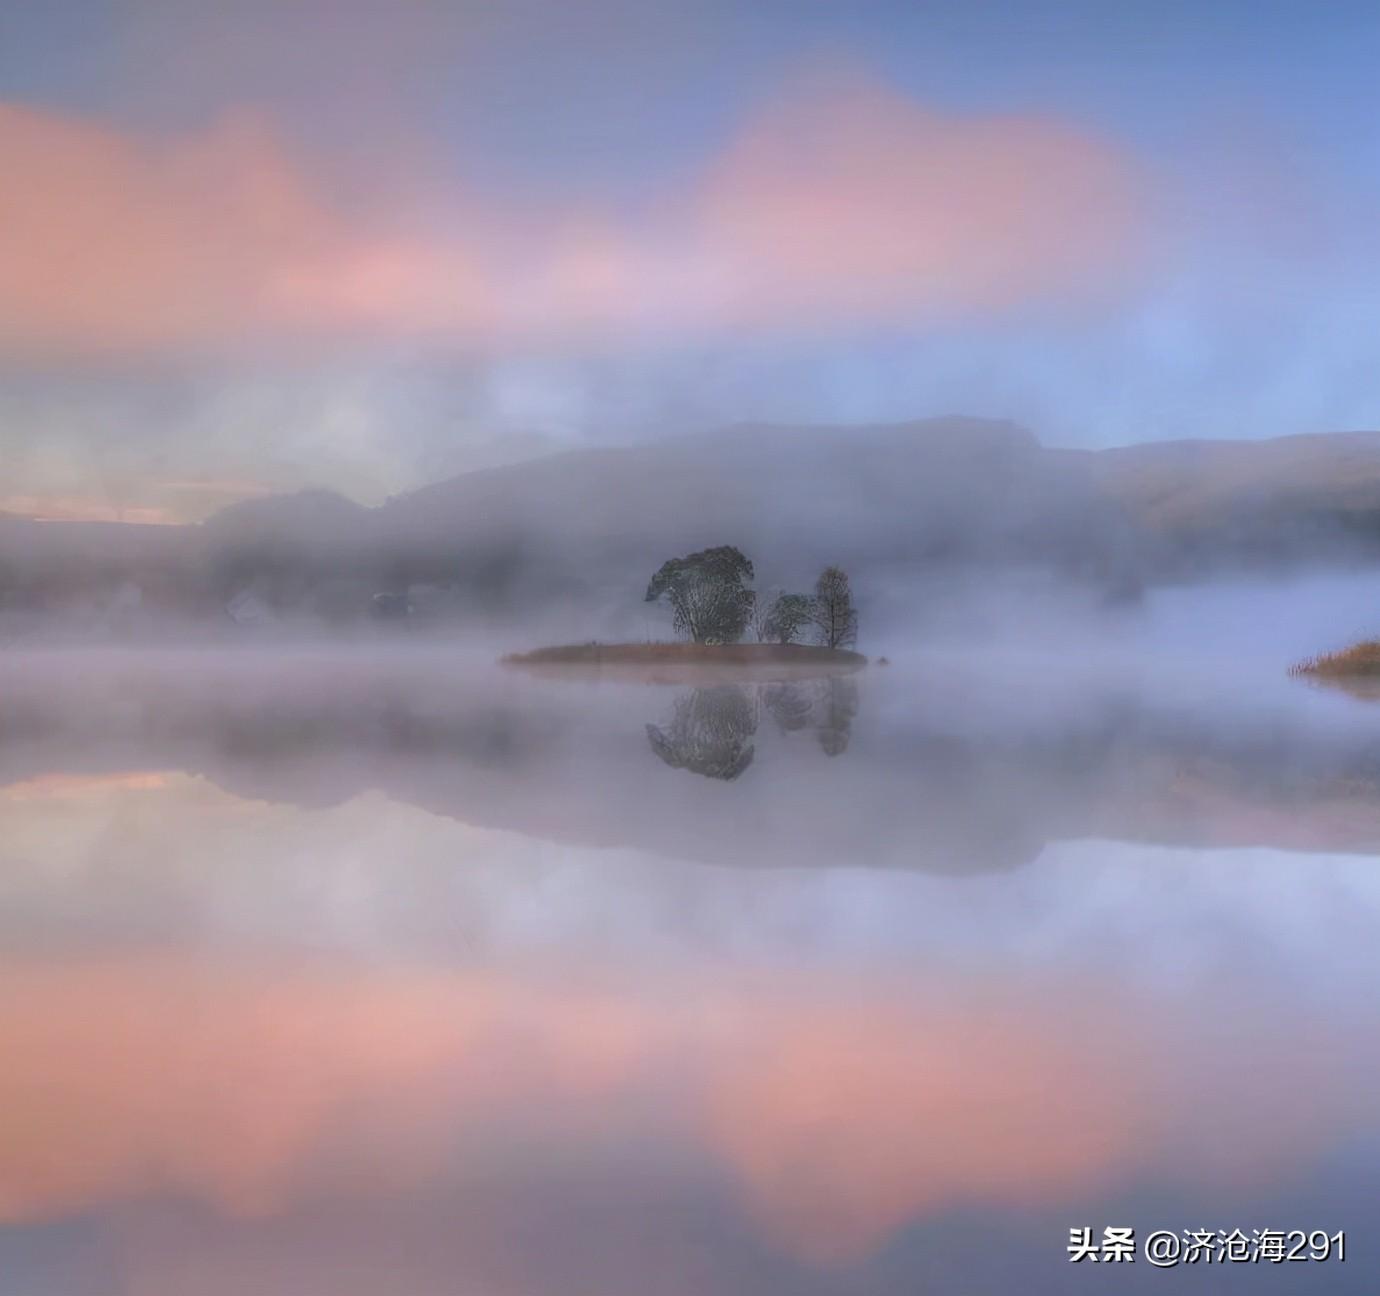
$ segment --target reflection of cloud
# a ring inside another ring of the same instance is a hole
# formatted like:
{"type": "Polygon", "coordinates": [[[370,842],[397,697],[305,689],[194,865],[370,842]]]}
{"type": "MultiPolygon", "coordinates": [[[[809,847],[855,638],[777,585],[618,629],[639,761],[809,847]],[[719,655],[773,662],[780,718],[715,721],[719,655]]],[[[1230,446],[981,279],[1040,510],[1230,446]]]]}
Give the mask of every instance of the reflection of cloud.
{"type": "Polygon", "coordinates": [[[15,494],[0,497],[0,513],[10,513],[43,521],[120,522],[154,525],[176,524],[184,520],[159,507],[146,505],[124,507],[94,496],[66,494],[15,494]]]}
{"type": "Polygon", "coordinates": [[[717,1095],[718,1136],[743,1178],[750,1203],[771,1233],[786,1247],[822,1262],[865,1254],[910,1218],[969,1199],[995,1205],[1032,1205],[1115,1178],[1145,1153],[1137,1120],[1146,1096],[1137,1077],[1143,1045],[1118,1037],[1115,1052],[1080,1046],[1081,1028],[1059,1021],[1048,1005],[996,1003],[974,1013],[964,1004],[882,1002],[878,1006],[836,1001],[808,1009],[796,1008],[768,1034],[766,1045],[717,1095]]]}
{"type": "Polygon", "coordinates": [[[427,228],[348,215],[329,199],[327,186],[261,120],[233,116],[207,131],[174,138],[137,138],[93,121],[0,104],[0,162],[8,180],[0,197],[0,343],[24,350],[235,349],[248,340],[384,333],[442,334],[489,341],[629,328],[799,324],[801,309],[865,320],[1007,305],[1100,289],[1135,239],[1129,167],[1107,147],[1057,123],[1017,119],[944,119],[862,79],[790,94],[756,120],[700,176],[630,222],[596,210],[535,214],[457,194],[448,221],[427,228]]]}
{"type": "Polygon", "coordinates": [[[1068,982],[968,989],[963,998],[902,993],[883,981],[845,985],[812,977],[666,984],[643,996],[589,974],[557,984],[481,971],[234,963],[149,955],[60,964],[10,962],[0,973],[0,1219],[45,1220],[125,1202],[186,1197],[234,1215],[273,1213],[320,1200],[386,1196],[493,1173],[542,1174],[603,1143],[615,1148],[649,1140],[669,1151],[706,1152],[729,1171],[770,1240],[799,1258],[825,1263],[864,1255],[909,1220],[965,1201],[1023,1207],[1157,1173],[1178,1184],[1234,1183],[1296,1167],[1300,1158],[1325,1149],[1332,1119],[1343,1129],[1363,1099],[1342,1087],[1365,1068],[1334,1067],[1320,1038],[1293,1042],[1282,1058],[1272,1022],[1235,1015],[1223,1050],[1218,1005],[1196,1005],[1193,1018],[1068,982]],[[1332,1099],[1300,1113],[1294,1098],[1304,1090],[1332,1099]]]}
{"type": "Polygon", "coordinates": [[[873,984],[862,994],[821,986],[817,994],[756,1004],[750,1041],[713,1086],[713,1137],[743,1184],[747,1201],[767,1232],[792,1254],[823,1264],[857,1260],[909,1221],[962,1204],[1035,1208],[1157,1177],[1188,1193],[1228,1183],[1238,1189],[1297,1171],[1299,1160],[1317,1154],[1332,1131],[1298,1110],[1298,1092],[1329,1093],[1343,1129],[1366,1096],[1348,1090],[1322,1039],[1294,1040],[1282,1057],[1271,1012],[1250,1020],[1230,993],[1193,1005],[1166,1003],[1068,977],[1013,989],[971,981],[960,994],[928,995],[873,984]],[[1261,1081],[1263,1057],[1272,1077],[1261,1081]]]}
{"type": "Polygon", "coordinates": [[[6,1063],[0,1086],[0,1220],[43,1219],[121,1200],[186,1196],[233,1213],[274,1211],[309,1192],[318,1159],[330,1162],[342,1183],[359,1174],[374,1190],[430,1177],[443,1150],[436,1140],[453,1108],[479,1132],[558,1095],[575,1109],[593,1093],[602,1101],[619,1086],[624,1069],[650,1041],[645,1020],[624,1018],[618,1002],[568,995],[555,1006],[515,985],[406,972],[334,977],[303,968],[270,970],[196,964],[151,957],[67,966],[11,965],[0,974],[0,1031],[6,1063]]]}
{"type": "Polygon", "coordinates": [[[83,774],[48,773],[0,788],[0,802],[9,803],[31,801],[74,801],[116,793],[136,791],[163,791],[171,785],[171,775],[156,771],[131,771],[126,772],[83,774]]]}
{"type": "Polygon", "coordinates": [[[228,504],[273,493],[272,487],[257,482],[228,478],[222,481],[208,480],[165,481],[151,480],[121,486],[113,498],[109,490],[83,494],[51,491],[0,496],[0,511],[45,521],[118,522],[151,525],[176,525],[203,518],[228,504]]]}

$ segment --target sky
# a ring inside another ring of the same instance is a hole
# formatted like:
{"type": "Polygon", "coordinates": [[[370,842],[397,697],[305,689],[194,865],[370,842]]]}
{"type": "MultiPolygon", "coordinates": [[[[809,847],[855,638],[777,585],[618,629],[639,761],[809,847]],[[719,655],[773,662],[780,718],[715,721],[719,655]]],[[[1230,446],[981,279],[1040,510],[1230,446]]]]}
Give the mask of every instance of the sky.
{"type": "Polygon", "coordinates": [[[0,510],[43,516],[189,521],[246,496],[323,485],[366,503],[465,470],[565,448],[651,439],[740,420],[851,423],[958,413],[1018,419],[1050,444],[1096,446],[1181,437],[1251,437],[1380,426],[1380,7],[1337,0],[1117,0],[789,0],[242,0],[58,0],[0,10],[0,510]]]}

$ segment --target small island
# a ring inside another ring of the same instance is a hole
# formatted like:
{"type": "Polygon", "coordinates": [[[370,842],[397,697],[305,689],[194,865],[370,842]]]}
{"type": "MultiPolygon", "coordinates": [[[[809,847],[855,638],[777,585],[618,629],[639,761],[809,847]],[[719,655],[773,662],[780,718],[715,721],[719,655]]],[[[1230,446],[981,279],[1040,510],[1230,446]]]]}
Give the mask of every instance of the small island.
{"type": "Polygon", "coordinates": [[[1310,658],[1291,667],[1289,672],[1292,676],[1311,679],[1343,689],[1359,696],[1380,698],[1380,640],[1365,640],[1344,649],[1310,658]]]}
{"type": "Polygon", "coordinates": [[[1380,677],[1380,640],[1366,640],[1342,650],[1313,657],[1290,667],[1290,675],[1329,678],[1380,677]]]}
{"type": "Polygon", "coordinates": [[[721,546],[667,561],[653,576],[644,599],[648,602],[666,601],[672,609],[674,628],[683,638],[674,642],[610,643],[591,642],[543,648],[502,657],[502,664],[552,674],[590,673],[669,683],[720,682],[727,677],[768,682],[816,678],[853,672],[867,664],[867,658],[854,650],[858,620],[847,575],[838,567],[825,568],[812,595],[776,591],[762,597],[747,583],[754,578],[754,564],[733,546],[721,546]],[[816,643],[796,642],[807,632],[813,632],[816,643]],[[755,633],[756,642],[741,642],[749,628],[755,633]]]}
{"type": "Polygon", "coordinates": [[[546,647],[529,652],[509,654],[502,659],[502,664],[552,675],[593,674],[663,683],[699,683],[725,679],[771,682],[814,678],[855,672],[867,664],[866,656],[850,650],[803,644],[750,643],[700,644],[689,642],[593,643],[546,647]]]}

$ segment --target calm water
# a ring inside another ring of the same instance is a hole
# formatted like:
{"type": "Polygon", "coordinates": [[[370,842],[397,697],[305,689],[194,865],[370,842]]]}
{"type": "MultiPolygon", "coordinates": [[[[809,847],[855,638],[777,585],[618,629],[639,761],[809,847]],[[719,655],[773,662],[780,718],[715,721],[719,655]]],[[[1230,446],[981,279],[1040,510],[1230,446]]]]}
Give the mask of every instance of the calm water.
{"type": "Polygon", "coordinates": [[[1380,872],[1380,708],[1278,678],[1114,667],[1075,677],[1032,666],[973,672],[934,662],[803,684],[699,689],[536,681],[432,653],[102,657],[74,653],[8,660],[0,693],[0,1292],[7,1296],[704,1296],[708,1293],[1058,1293],[1088,1290],[1376,1292],[1380,1273],[1372,1226],[1380,1180],[1380,872]],[[1346,1261],[1197,1266],[1176,1279],[1146,1264],[1068,1264],[1072,1228],[1346,1230],[1346,1261]]]}

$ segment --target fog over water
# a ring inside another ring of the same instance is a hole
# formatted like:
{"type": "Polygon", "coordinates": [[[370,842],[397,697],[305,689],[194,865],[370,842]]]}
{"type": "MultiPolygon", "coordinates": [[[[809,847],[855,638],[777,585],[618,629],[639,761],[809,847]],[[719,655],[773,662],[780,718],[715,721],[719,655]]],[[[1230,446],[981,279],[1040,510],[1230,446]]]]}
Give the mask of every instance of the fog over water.
{"type": "Polygon", "coordinates": [[[1099,1280],[1133,1292],[1172,1285],[1141,1257],[1115,1276],[1066,1261],[1070,1227],[1348,1229],[1346,1261],[1226,1265],[1187,1278],[1207,1290],[1374,1292],[1380,1275],[1367,1232],[1380,1174],[1376,912],[1380,904],[1380,705],[1287,677],[1290,662],[1369,630],[1380,580],[1335,579],[1163,589],[1124,613],[1075,608],[1075,597],[882,605],[863,646],[891,662],[830,679],[663,684],[534,676],[495,663],[504,638],[259,642],[203,648],[9,648],[0,671],[0,1293],[446,1294],[1075,1292],[1099,1280]]]}
{"type": "Polygon", "coordinates": [[[1380,4],[1242,0],[795,0],[0,0],[0,1296],[1080,1296],[1086,1290],[1380,1294],[1374,1203],[1380,1199],[1380,672],[1339,683],[1314,655],[1380,663],[1380,4]],[[1194,1272],[1164,1278],[1145,1245],[1162,1230],[1194,1272]],[[1070,1263],[1080,1229],[1103,1256],[1070,1263]],[[1136,1258],[1106,1271],[1125,1229],[1136,1258]]]}

